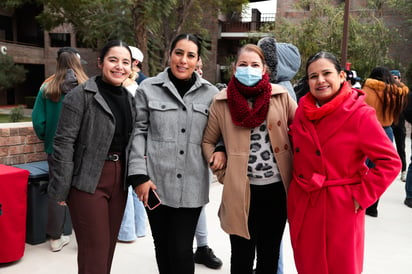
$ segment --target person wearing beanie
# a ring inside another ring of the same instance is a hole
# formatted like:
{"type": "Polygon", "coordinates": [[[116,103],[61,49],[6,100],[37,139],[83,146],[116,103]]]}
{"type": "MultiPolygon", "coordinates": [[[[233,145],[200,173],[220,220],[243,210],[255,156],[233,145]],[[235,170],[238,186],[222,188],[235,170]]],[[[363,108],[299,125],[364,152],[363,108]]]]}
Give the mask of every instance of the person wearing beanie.
{"type": "MultiPolygon", "coordinates": [[[[407,165],[406,160],[405,145],[406,131],[405,122],[405,118],[402,111],[400,115],[397,123],[392,124],[392,128],[395,142],[398,153],[401,159],[402,164],[401,175],[400,177],[401,181],[405,182],[406,180],[406,169],[407,165]]],[[[399,70],[391,70],[390,73],[392,74],[394,81],[400,85],[400,86],[404,85],[401,81],[401,74],[399,70]]]]}
{"type": "MultiPolygon", "coordinates": [[[[264,37],[259,40],[257,44],[262,50],[264,54],[267,65],[269,69],[270,83],[276,83],[285,87],[292,98],[297,102],[297,97],[290,81],[297,73],[301,64],[301,57],[298,48],[291,44],[287,43],[277,43],[275,38],[271,37],[264,37]]],[[[283,274],[283,257],[282,246],[281,244],[279,255],[278,267],[277,274],[283,274]]]]}
{"type": "Polygon", "coordinates": [[[300,67],[301,63],[301,57],[299,51],[297,47],[289,43],[278,43],[274,37],[264,37],[259,40],[257,44],[262,50],[264,54],[267,65],[269,69],[270,82],[284,86],[288,91],[289,95],[296,101],[297,99],[296,95],[292,86],[291,81],[298,71],[300,67]]]}
{"type": "MultiPolygon", "coordinates": [[[[409,88],[401,81],[401,73],[397,70],[392,70],[391,73],[393,77],[403,88],[408,90],[408,103],[406,108],[402,114],[402,117],[408,122],[412,124],[412,93],[409,92],[409,88]]],[[[407,171],[405,173],[401,173],[401,180],[405,182],[405,191],[406,195],[404,203],[407,207],[412,208],[412,164],[409,164],[407,171]]],[[[396,137],[395,133],[396,127],[399,127],[399,122],[398,125],[395,125],[392,127],[394,132],[396,144],[398,148],[398,142],[396,141],[396,137]]],[[[406,132],[405,133],[404,138],[406,138],[406,132]]],[[[405,144],[404,142],[399,145],[405,144]]],[[[405,131],[406,131],[405,126],[404,127],[405,131]]],[[[403,158],[402,163],[403,165],[403,158]]],[[[411,137],[412,139],[412,134],[411,137]]]]}

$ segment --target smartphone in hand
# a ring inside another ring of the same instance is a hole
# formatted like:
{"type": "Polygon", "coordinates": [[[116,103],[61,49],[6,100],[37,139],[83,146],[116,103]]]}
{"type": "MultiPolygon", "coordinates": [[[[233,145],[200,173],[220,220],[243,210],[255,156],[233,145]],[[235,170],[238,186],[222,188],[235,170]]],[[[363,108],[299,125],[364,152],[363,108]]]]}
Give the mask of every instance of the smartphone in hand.
{"type": "Polygon", "coordinates": [[[161,204],[161,201],[157,193],[151,188],[150,187],[148,200],[147,205],[147,206],[149,210],[153,210],[154,209],[161,204]]]}

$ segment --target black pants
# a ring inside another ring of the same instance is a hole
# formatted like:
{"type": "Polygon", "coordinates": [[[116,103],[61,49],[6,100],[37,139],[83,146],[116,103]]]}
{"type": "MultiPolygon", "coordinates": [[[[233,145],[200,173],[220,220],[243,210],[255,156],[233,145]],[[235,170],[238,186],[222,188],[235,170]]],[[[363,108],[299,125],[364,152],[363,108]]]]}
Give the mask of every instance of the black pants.
{"type": "Polygon", "coordinates": [[[160,274],[194,274],[193,245],[193,240],[198,220],[202,207],[196,208],[174,208],[163,205],[161,205],[153,210],[147,210],[148,217],[154,241],[157,265],[160,274]]]}
{"type": "Polygon", "coordinates": [[[276,274],[278,266],[280,244],[281,242],[286,222],[286,195],[283,183],[282,182],[261,186],[251,185],[251,197],[248,224],[251,240],[235,235],[230,235],[231,249],[231,274],[252,274],[254,260],[256,252],[256,274],[276,274]]]}
{"type": "Polygon", "coordinates": [[[405,144],[406,134],[405,119],[403,115],[400,115],[398,124],[396,124],[392,125],[393,132],[397,151],[400,158],[401,159],[402,167],[401,171],[406,171],[407,166],[406,161],[405,144]]]}

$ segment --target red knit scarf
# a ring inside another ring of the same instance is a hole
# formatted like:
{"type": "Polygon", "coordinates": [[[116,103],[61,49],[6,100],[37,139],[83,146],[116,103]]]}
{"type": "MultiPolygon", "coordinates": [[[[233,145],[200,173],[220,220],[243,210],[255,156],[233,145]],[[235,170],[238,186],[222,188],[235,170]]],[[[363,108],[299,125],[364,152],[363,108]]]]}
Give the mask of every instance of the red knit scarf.
{"type": "Polygon", "coordinates": [[[228,104],[233,123],[238,126],[249,128],[254,128],[262,124],[266,117],[269,107],[269,103],[271,95],[271,86],[268,74],[264,74],[262,78],[255,87],[249,87],[242,84],[233,76],[229,82],[227,90],[228,104]],[[249,105],[247,98],[254,98],[254,102],[252,108],[249,105]]]}
{"type": "Polygon", "coordinates": [[[340,90],[338,94],[330,101],[320,107],[317,106],[315,97],[311,93],[307,93],[303,102],[303,111],[308,119],[312,121],[319,120],[332,112],[343,102],[352,94],[352,90],[349,86],[346,81],[345,81],[340,90]]]}

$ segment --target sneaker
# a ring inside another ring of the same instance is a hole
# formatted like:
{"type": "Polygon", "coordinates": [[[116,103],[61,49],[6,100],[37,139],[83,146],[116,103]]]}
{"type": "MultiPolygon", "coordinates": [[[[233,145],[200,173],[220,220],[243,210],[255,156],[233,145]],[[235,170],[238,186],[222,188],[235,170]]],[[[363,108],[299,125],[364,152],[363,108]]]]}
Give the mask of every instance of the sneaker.
{"type": "Polygon", "coordinates": [[[411,208],[412,208],[412,198],[405,198],[404,203],[405,205],[411,208]]]}
{"type": "Polygon", "coordinates": [[[59,251],[66,245],[70,242],[70,238],[71,237],[62,235],[59,239],[51,239],[49,240],[50,244],[50,247],[53,252],[57,252],[59,251]]]}
{"type": "Polygon", "coordinates": [[[195,263],[200,264],[202,264],[209,268],[213,269],[217,269],[221,268],[222,264],[222,261],[218,258],[214,254],[212,249],[207,246],[202,246],[204,247],[198,247],[194,255],[194,259],[195,263]]]}
{"type": "Polygon", "coordinates": [[[406,182],[406,171],[402,171],[401,174],[400,179],[402,182],[406,182]]]}

